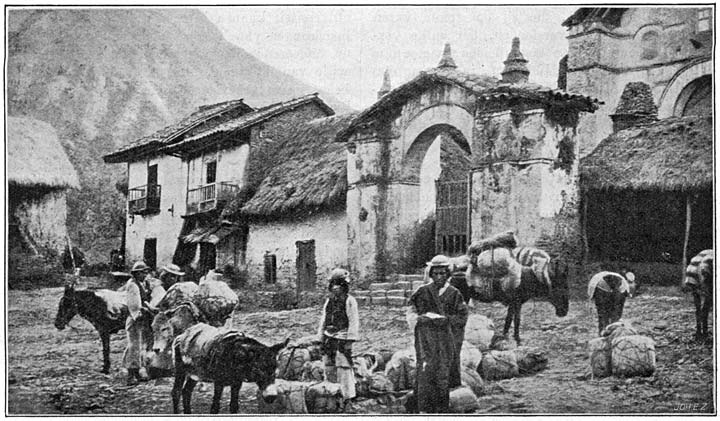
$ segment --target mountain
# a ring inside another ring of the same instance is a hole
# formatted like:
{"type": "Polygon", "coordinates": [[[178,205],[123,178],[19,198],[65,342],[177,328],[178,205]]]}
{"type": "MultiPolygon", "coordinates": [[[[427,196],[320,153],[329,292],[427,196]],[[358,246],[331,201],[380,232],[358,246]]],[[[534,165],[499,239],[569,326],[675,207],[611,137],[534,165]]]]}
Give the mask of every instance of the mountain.
{"type": "MultiPolygon", "coordinates": [[[[138,138],[147,135],[189,114],[200,105],[241,98],[249,105],[256,107],[319,91],[314,88],[264,63],[237,46],[226,41],[220,32],[200,11],[192,9],[109,8],[61,9],[8,9],[7,111],[10,116],[28,116],[51,124],[56,130],[65,150],[80,176],[82,190],[70,192],[68,226],[71,237],[97,261],[106,261],[110,247],[118,247],[124,216],[124,199],[114,186],[125,177],[125,165],[105,165],[100,157],[138,138]]],[[[350,110],[347,106],[320,91],[321,97],[339,113],[350,110]]]]}

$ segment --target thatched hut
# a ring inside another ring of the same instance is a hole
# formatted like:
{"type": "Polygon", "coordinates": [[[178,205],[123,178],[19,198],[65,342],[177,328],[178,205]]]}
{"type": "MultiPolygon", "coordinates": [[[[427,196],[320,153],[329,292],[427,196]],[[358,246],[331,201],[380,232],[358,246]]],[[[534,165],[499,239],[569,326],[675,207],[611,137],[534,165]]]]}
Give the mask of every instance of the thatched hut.
{"type": "Polygon", "coordinates": [[[665,119],[656,122],[619,131],[602,140],[595,150],[581,160],[581,184],[584,200],[584,234],[586,249],[591,257],[598,259],[627,260],[638,262],[663,262],[682,263],[689,256],[713,245],[713,125],[710,117],[682,117],[665,119]]]}
{"type": "Polygon", "coordinates": [[[6,124],[7,133],[6,137],[9,223],[8,228],[9,247],[13,253],[27,253],[38,255],[59,254],[65,246],[67,236],[66,219],[67,215],[66,192],[67,188],[79,188],[79,178],[59,141],[55,130],[48,124],[34,119],[22,117],[7,117],[6,124]]]}
{"type": "Polygon", "coordinates": [[[247,240],[247,267],[250,273],[263,273],[263,256],[268,250],[277,257],[277,278],[302,278],[301,270],[307,269],[311,272],[323,273],[347,262],[347,226],[346,221],[347,159],[345,145],[334,141],[337,133],[348,126],[356,114],[352,113],[343,115],[320,118],[288,128],[286,133],[274,148],[272,161],[266,162],[267,168],[257,168],[257,172],[265,174],[257,186],[250,186],[254,194],[241,197],[229,204],[223,212],[223,217],[250,225],[247,240]]]}

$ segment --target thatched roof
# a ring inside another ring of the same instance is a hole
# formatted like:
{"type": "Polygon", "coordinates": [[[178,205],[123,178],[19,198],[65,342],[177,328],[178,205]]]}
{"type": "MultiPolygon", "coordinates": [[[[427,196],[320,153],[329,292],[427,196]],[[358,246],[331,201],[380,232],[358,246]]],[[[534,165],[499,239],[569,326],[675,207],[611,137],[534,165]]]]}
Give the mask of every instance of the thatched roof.
{"type": "Polygon", "coordinates": [[[601,102],[594,98],[583,95],[546,87],[532,83],[525,83],[515,84],[503,83],[495,77],[464,72],[451,67],[442,67],[420,72],[418,76],[406,83],[394,89],[382,97],[374,104],[360,113],[350,126],[338,134],[338,141],[347,141],[355,129],[392,109],[405,103],[412,97],[438,83],[442,83],[458,86],[474,93],[479,98],[486,101],[490,101],[503,98],[523,98],[545,102],[563,102],[576,107],[580,111],[594,111],[601,102]]]}
{"type": "Polygon", "coordinates": [[[657,117],[658,110],[655,104],[651,89],[649,85],[643,82],[629,82],[625,87],[623,91],[619,102],[614,114],[617,115],[649,115],[657,117]]]}
{"type": "Polygon", "coordinates": [[[345,145],[333,141],[339,130],[346,128],[358,113],[347,114],[316,119],[289,129],[289,133],[277,145],[275,162],[279,164],[267,169],[267,174],[258,187],[254,195],[245,203],[230,203],[223,213],[224,216],[239,212],[247,216],[271,218],[303,211],[310,213],[322,208],[344,206],[347,187],[347,159],[345,145]]]}
{"type": "Polygon", "coordinates": [[[257,124],[267,120],[275,116],[309,103],[315,103],[328,115],[334,115],[334,110],[327,105],[323,100],[319,98],[317,93],[313,93],[286,101],[275,103],[261,108],[254,111],[229,120],[221,124],[188,137],[181,141],[163,148],[163,152],[168,153],[173,153],[180,150],[192,148],[195,143],[210,136],[217,134],[224,134],[243,129],[257,124]]]}
{"type": "Polygon", "coordinates": [[[212,119],[234,110],[238,110],[243,113],[252,112],[253,108],[244,103],[242,99],[238,99],[214,104],[204,105],[200,106],[197,110],[175,123],[137,140],[121,148],[114,152],[103,157],[104,162],[109,163],[115,163],[126,162],[141,154],[151,151],[156,151],[161,147],[169,144],[176,140],[191,130],[212,119]]]}
{"type": "Polygon", "coordinates": [[[53,127],[44,122],[29,118],[8,116],[6,120],[7,135],[6,140],[6,170],[9,183],[13,183],[30,186],[39,185],[56,188],[80,188],[78,174],[69,160],[61,144],[53,127]]]}
{"type": "Polygon", "coordinates": [[[642,126],[626,129],[613,134],[601,141],[594,151],[580,161],[581,183],[584,189],[693,190],[713,187],[713,121],[707,117],[673,117],[642,126]]]}
{"type": "Polygon", "coordinates": [[[599,8],[580,8],[564,21],[561,25],[568,27],[575,26],[584,22],[592,22],[599,21],[608,26],[615,27],[619,25],[623,15],[629,8],[599,8]]]}

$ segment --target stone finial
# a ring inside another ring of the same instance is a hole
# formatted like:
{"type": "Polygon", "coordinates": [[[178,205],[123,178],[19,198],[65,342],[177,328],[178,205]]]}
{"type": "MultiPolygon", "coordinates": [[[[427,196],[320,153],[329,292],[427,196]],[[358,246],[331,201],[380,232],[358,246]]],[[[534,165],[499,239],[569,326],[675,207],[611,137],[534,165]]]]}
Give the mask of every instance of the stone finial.
{"type": "Polygon", "coordinates": [[[454,61],[451,54],[451,48],[450,43],[445,43],[444,49],[442,57],[437,67],[440,68],[458,68],[454,61]]]}
{"type": "Polygon", "coordinates": [[[518,37],[512,39],[512,46],[507,58],[504,62],[505,66],[502,72],[502,81],[506,83],[524,83],[528,81],[529,75],[529,71],[526,65],[529,62],[523,56],[520,50],[520,41],[518,37]]]}
{"type": "Polygon", "coordinates": [[[380,89],[377,93],[377,99],[379,99],[391,91],[391,89],[390,74],[388,69],[386,69],[384,73],[382,85],[380,89]]]}
{"type": "Polygon", "coordinates": [[[613,121],[613,128],[614,132],[638,125],[650,123],[656,121],[658,116],[658,110],[655,104],[651,89],[649,85],[643,82],[631,82],[626,85],[624,89],[614,114],[610,116],[613,121]]]}

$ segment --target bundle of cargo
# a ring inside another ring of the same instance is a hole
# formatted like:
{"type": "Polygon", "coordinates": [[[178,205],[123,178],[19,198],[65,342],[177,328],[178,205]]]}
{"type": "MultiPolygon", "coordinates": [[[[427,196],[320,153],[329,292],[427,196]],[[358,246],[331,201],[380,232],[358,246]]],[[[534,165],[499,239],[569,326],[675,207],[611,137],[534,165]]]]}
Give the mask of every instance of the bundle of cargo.
{"type": "Polygon", "coordinates": [[[308,410],[306,404],[306,391],[313,384],[306,382],[288,381],[280,379],[276,379],[274,383],[265,390],[265,395],[274,397],[274,399],[265,400],[262,391],[258,389],[258,394],[257,398],[260,414],[307,414],[308,410]]]}
{"type": "Polygon", "coordinates": [[[548,358],[545,352],[537,348],[527,347],[519,347],[514,350],[520,375],[529,375],[534,374],[547,368],[548,362],[548,358]]]}
{"type": "Polygon", "coordinates": [[[394,353],[390,361],[386,364],[385,375],[393,385],[394,390],[398,391],[412,389],[414,386],[416,375],[416,355],[414,347],[410,347],[403,350],[398,351],[394,353]]]}
{"type": "Polygon", "coordinates": [[[344,407],[344,402],[339,383],[322,382],[313,384],[305,391],[305,402],[309,413],[339,413],[343,411],[344,407]]]}
{"type": "Polygon", "coordinates": [[[290,346],[285,348],[278,354],[276,374],[276,378],[287,380],[298,380],[302,379],[305,368],[305,364],[312,361],[310,351],[308,348],[295,346],[290,346]]]}
{"type": "MultiPolygon", "coordinates": [[[[324,364],[322,360],[316,360],[314,361],[307,361],[304,363],[300,380],[304,382],[319,382],[324,380],[324,364]]],[[[286,373],[282,373],[283,375],[286,373]]]]}
{"type": "Polygon", "coordinates": [[[356,377],[356,392],[359,397],[375,398],[390,394],[394,392],[394,387],[391,381],[386,377],[384,373],[379,372],[377,373],[373,373],[365,377],[356,377]]]}
{"type": "Polygon", "coordinates": [[[476,394],[468,386],[461,386],[450,391],[449,407],[451,413],[471,413],[480,408],[476,394]]]}
{"type": "Polygon", "coordinates": [[[222,279],[222,275],[211,270],[206,276],[201,279],[198,288],[193,297],[193,301],[206,317],[208,324],[218,327],[223,326],[230,317],[239,303],[239,299],[237,295],[222,279]]]}
{"type": "Polygon", "coordinates": [[[495,327],[493,321],[488,317],[478,314],[473,313],[469,315],[465,330],[465,340],[477,347],[480,351],[484,351],[490,349],[495,332],[495,327]]]}
{"type": "Polygon", "coordinates": [[[468,284],[473,287],[480,301],[492,301],[494,298],[494,289],[501,289],[507,291],[514,290],[519,287],[522,268],[520,264],[514,257],[511,250],[506,248],[495,248],[497,249],[486,250],[480,253],[475,264],[471,264],[467,272],[466,276],[468,284]]]}
{"type": "Polygon", "coordinates": [[[178,282],[169,287],[169,288],[157,306],[160,311],[164,311],[176,308],[180,304],[184,302],[193,302],[193,299],[199,288],[197,284],[193,282],[178,282]]]}
{"type": "Polygon", "coordinates": [[[476,396],[480,396],[484,394],[484,382],[477,370],[474,370],[467,367],[461,367],[461,384],[470,388],[474,392],[476,396]]]}
{"type": "Polygon", "coordinates": [[[471,243],[467,251],[467,255],[475,254],[479,254],[484,251],[499,248],[514,249],[518,243],[513,231],[506,231],[506,232],[495,234],[491,236],[471,243]]]}
{"type": "Polygon", "coordinates": [[[482,354],[480,350],[476,347],[467,341],[464,341],[461,350],[460,355],[461,367],[467,367],[473,370],[477,370],[481,362],[482,358],[482,354]]]}
{"type": "Polygon", "coordinates": [[[483,379],[488,380],[498,380],[511,378],[519,376],[519,370],[516,353],[512,350],[501,351],[495,350],[491,350],[483,355],[479,371],[483,379]]]}
{"type": "Polygon", "coordinates": [[[649,376],[653,374],[656,368],[656,358],[654,340],[642,335],[638,335],[636,330],[630,325],[620,321],[607,326],[603,331],[601,337],[592,339],[587,343],[590,355],[590,366],[593,377],[601,378],[613,375],[622,377],[649,376]]]}

